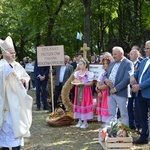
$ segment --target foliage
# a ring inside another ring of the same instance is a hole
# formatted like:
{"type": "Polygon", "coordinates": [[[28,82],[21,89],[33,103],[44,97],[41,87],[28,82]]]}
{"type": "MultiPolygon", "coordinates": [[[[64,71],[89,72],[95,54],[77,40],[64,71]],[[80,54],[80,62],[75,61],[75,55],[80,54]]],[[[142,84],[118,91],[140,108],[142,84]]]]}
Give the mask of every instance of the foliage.
{"type": "MultiPolygon", "coordinates": [[[[1,0],[0,3],[0,38],[5,39],[7,35],[12,36],[15,46],[17,53],[17,57],[21,60],[24,56],[28,56],[34,58],[36,53],[32,52],[32,49],[36,49],[37,46],[41,45],[64,45],[65,49],[65,53],[73,57],[75,53],[79,52],[80,48],[87,37],[85,31],[85,14],[88,13],[83,5],[83,1],[79,0],[74,1],[70,0],[50,0],[52,1],[44,0],[1,0]],[[83,38],[81,41],[76,39],[77,30],[78,31],[83,33],[83,38]]],[[[119,45],[124,48],[125,52],[129,52],[130,48],[132,44],[137,44],[142,46],[146,40],[150,39],[150,18],[149,9],[150,5],[149,1],[143,0],[132,1],[128,0],[114,0],[110,1],[106,0],[92,0],[90,7],[90,21],[87,22],[87,25],[90,26],[88,37],[90,40],[91,54],[99,54],[105,51],[110,51],[114,45],[119,45]]]]}

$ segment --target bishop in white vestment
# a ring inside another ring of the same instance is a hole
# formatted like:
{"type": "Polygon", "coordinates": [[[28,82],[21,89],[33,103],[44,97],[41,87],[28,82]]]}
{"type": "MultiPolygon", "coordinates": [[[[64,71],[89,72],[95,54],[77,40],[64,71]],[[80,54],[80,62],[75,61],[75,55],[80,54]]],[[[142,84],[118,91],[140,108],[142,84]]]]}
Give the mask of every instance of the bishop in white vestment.
{"type": "Polygon", "coordinates": [[[10,146],[13,150],[20,150],[20,146],[24,146],[24,142],[23,138],[25,137],[29,137],[30,136],[30,132],[29,130],[31,126],[32,120],[32,104],[33,100],[32,99],[27,93],[28,83],[30,78],[24,69],[18,62],[14,61],[16,52],[15,52],[13,44],[11,37],[7,37],[5,41],[0,40],[0,47],[2,51],[3,57],[3,58],[0,62],[0,86],[1,84],[0,93],[0,148],[1,146],[3,150],[8,150],[10,146]]]}

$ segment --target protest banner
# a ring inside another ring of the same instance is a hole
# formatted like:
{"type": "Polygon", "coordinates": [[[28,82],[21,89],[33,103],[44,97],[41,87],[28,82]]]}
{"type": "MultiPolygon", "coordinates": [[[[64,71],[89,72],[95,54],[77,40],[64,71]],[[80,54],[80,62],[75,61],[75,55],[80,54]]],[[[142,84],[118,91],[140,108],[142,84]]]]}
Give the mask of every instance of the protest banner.
{"type": "Polygon", "coordinates": [[[64,65],[64,46],[62,45],[58,45],[60,46],[49,46],[37,47],[37,54],[38,66],[55,66],[64,65]]]}

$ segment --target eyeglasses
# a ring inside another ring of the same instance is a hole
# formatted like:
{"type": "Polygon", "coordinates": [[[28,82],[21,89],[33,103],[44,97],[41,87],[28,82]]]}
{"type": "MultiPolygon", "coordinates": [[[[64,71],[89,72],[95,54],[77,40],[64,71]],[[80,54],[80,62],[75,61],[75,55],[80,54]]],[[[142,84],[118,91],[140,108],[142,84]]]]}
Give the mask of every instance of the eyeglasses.
{"type": "Polygon", "coordinates": [[[144,50],[149,50],[150,48],[144,48],[144,50]]]}

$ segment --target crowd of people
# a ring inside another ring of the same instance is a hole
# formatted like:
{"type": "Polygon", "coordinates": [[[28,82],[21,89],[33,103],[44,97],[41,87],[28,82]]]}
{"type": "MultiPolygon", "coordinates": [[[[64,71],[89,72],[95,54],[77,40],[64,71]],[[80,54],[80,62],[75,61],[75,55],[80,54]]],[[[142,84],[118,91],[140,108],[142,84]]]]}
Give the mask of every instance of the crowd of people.
{"type": "Polygon", "coordinates": [[[54,110],[58,105],[58,100],[64,85],[72,74],[74,74],[74,79],[79,83],[74,85],[70,92],[70,99],[73,105],[74,118],[78,120],[77,127],[85,130],[88,126],[88,120],[93,119],[94,115],[93,97],[96,97],[96,110],[97,120],[103,123],[102,127],[108,126],[112,123],[117,121],[119,117],[122,124],[129,126],[132,130],[137,130],[140,135],[139,139],[133,142],[136,144],[148,144],[149,128],[148,120],[149,122],[150,98],[150,55],[150,41],[146,41],[144,50],[147,57],[142,57],[139,47],[135,45],[131,49],[131,50],[127,56],[125,56],[123,48],[118,46],[112,47],[112,54],[108,52],[105,52],[99,56],[91,56],[89,63],[86,59],[82,58],[82,54],[76,54],[73,62],[68,55],[64,55],[64,65],[60,66],[55,66],[51,71],[49,66],[45,67],[39,67],[37,61],[37,57],[33,62],[31,58],[22,60],[19,65],[15,60],[15,55],[16,53],[11,39],[9,36],[5,41],[1,40],[0,45],[3,57],[0,61],[1,80],[5,86],[1,91],[1,96],[0,100],[1,104],[0,109],[1,113],[3,114],[0,119],[0,147],[3,147],[3,150],[7,150],[9,146],[14,150],[19,150],[23,143],[23,138],[29,135],[29,129],[31,125],[32,116],[31,113],[32,98],[26,93],[27,89],[35,90],[36,94],[36,111],[40,111],[42,106],[44,110],[52,111],[52,104],[49,108],[47,100],[48,83],[50,72],[54,77],[54,110]],[[23,110],[22,116],[20,116],[26,126],[26,127],[18,123],[19,128],[14,127],[16,125],[15,120],[16,118],[14,114],[15,109],[10,100],[19,95],[17,89],[23,89],[21,92],[25,99],[28,99],[28,105],[21,101],[18,104],[19,110],[23,110]],[[103,66],[103,70],[95,82],[94,79],[94,73],[88,70],[88,64],[99,64],[103,66]],[[18,84],[15,83],[16,90],[10,81],[12,77],[18,84]],[[13,93],[14,97],[10,97],[8,91],[13,93]],[[18,129],[20,128],[24,129],[23,133],[18,129]],[[4,96],[5,91],[7,96],[4,96]],[[25,106],[22,106],[22,102],[25,106]],[[6,132],[8,128],[9,132],[6,132]]]}

